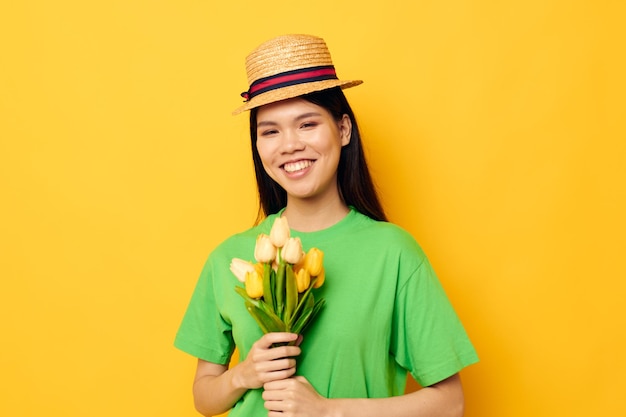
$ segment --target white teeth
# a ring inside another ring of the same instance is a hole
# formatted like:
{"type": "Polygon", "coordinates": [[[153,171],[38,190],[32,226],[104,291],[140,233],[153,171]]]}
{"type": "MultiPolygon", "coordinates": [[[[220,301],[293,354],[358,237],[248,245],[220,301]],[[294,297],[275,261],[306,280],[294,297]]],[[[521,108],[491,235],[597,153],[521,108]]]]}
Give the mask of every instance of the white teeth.
{"type": "Polygon", "coordinates": [[[284,166],[285,171],[289,172],[287,173],[292,173],[297,171],[302,170],[312,165],[312,161],[308,160],[301,160],[303,161],[299,161],[292,163],[286,163],[284,166]]]}

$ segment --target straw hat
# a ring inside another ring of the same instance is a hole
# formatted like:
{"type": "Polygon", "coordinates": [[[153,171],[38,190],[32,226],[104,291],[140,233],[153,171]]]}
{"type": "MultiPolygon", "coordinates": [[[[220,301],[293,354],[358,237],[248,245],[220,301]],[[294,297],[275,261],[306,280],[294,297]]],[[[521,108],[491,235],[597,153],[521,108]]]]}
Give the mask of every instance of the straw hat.
{"type": "Polygon", "coordinates": [[[245,100],[245,104],[234,111],[233,115],[267,104],[313,92],[335,87],[348,88],[361,84],[362,80],[338,80],[332,61],[330,53],[324,40],[318,37],[307,35],[285,35],[270,40],[260,45],[247,56],[246,61],[247,78],[250,86],[249,90],[241,94],[245,100]]]}

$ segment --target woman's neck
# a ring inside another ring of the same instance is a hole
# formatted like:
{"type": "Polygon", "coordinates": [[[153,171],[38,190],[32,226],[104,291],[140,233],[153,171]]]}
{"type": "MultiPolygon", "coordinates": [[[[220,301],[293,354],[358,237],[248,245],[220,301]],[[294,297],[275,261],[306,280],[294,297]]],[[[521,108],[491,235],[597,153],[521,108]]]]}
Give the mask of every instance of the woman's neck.
{"type": "Polygon", "coordinates": [[[282,215],[287,218],[290,228],[302,232],[311,232],[325,229],[335,224],[344,218],[350,211],[347,205],[341,199],[337,198],[332,201],[325,201],[313,202],[306,200],[288,200],[287,206],[282,215]]]}

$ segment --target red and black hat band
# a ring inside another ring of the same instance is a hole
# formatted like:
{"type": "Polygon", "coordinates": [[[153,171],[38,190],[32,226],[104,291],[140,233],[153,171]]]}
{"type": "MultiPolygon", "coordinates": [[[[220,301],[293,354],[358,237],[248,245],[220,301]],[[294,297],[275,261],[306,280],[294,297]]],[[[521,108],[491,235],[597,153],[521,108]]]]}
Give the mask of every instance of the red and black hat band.
{"type": "Polygon", "coordinates": [[[328,66],[318,66],[284,72],[257,80],[251,85],[248,91],[242,93],[241,96],[247,101],[260,94],[289,86],[318,81],[338,79],[333,65],[328,66]]]}

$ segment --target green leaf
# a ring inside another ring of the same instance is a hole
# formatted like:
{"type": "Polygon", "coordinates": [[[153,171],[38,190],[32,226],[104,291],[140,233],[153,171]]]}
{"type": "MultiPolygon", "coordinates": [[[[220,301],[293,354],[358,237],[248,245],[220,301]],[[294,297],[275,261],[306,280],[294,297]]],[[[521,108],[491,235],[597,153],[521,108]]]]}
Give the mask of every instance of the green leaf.
{"type": "Polygon", "coordinates": [[[291,330],[293,332],[298,334],[302,334],[317,315],[323,306],[325,301],[326,300],[320,299],[311,308],[308,304],[303,313],[303,314],[294,325],[291,330]]]}
{"type": "Polygon", "coordinates": [[[267,303],[259,303],[258,308],[264,312],[273,323],[273,328],[278,329],[280,329],[280,331],[285,331],[286,327],[286,325],[274,312],[270,310],[270,308],[267,303]]]}
{"type": "Polygon", "coordinates": [[[235,287],[235,291],[247,301],[256,306],[258,306],[258,305],[260,301],[249,297],[244,287],[236,286],[235,287]]]}
{"type": "Polygon", "coordinates": [[[235,291],[244,298],[246,307],[250,313],[260,326],[265,333],[268,331],[263,330],[265,328],[271,331],[285,331],[286,327],[285,323],[282,322],[271,309],[271,306],[267,303],[263,301],[250,298],[243,287],[236,286],[235,291]],[[247,306],[249,305],[255,308],[252,310],[247,306]],[[258,323],[260,319],[262,323],[258,323]]]}
{"type": "Polygon", "coordinates": [[[293,269],[292,265],[286,264],[286,296],[285,305],[284,320],[286,323],[290,323],[297,303],[298,297],[296,278],[293,269]]]}
{"type": "Polygon", "coordinates": [[[275,332],[281,332],[285,331],[284,324],[279,321],[274,321],[265,311],[258,307],[246,301],[246,307],[249,312],[252,316],[257,322],[264,333],[275,332]]]}
{"type": "Polygon", "coordinates": [[[260,327],[264,334],[269,333],[270,331],[263,320],[258,316],[254,310],[256,308],[253,304],[248,301],[245,301],[245,305],[247,310],[260,327]]]}
{"type": "Polygon", "coordinates": [[[269,300],[265,300],[272,306],[272,311],[277,312],[277,308],[275,292],[276,284],[276,272],[270,265],[270,291],[271,295],[269,300]]]}
{"type": "Polygon", "coordinates": [[[276,280],[274,290],[274,294],[276,302],[275,310],[279,318],[282,320],[284,319],[284,310],[285,288],[285,264],[282,260],[279,264],[277,273],[276,274],[276,280]]]}
{"type": "Polygon", "coordinates": [[[300,315],[302,314],[302,310],[304,306],[308,301],[309,297],[313,296],[312,292],[314,280],[312,282],[307,290],[303,293],[293,314],[288,322],[288,324],[295,322],[300,315]]]}
{"type": "Polygon", "coordinates": [[[304,332],[308,326],[312,323],[321,310],[325,304],[325,300],[323,299],[319,299],[315,304],[312,310],[312,312],[309,318],[304,325],[301,330],[301,332],[304,332]]]}
{"type": "Polygon", "coordinates": [[[275,310],[274,301],[272,293],[273,283],[273,271],[270,264],[266,263],[264,264],[263,281],[263,297],[269,308],[274,312],[275,310]]]}

